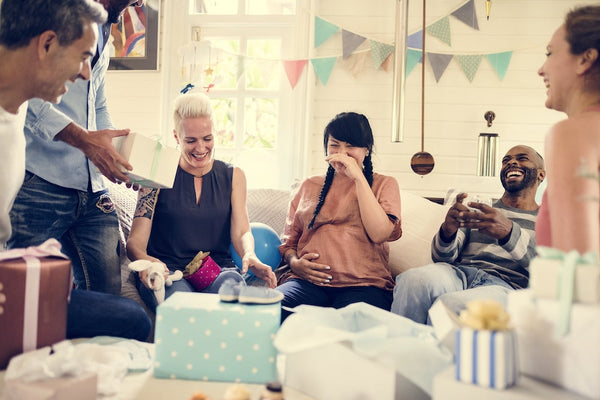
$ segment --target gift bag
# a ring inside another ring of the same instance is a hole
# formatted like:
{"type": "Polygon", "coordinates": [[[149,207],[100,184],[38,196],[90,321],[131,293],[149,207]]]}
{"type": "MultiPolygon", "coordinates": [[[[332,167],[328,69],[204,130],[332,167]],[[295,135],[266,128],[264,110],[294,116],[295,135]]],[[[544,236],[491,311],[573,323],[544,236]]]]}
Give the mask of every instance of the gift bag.
{"type": "Polygon", "coordinates": [[[285,320],[275,338],[275,346],[285,358],[285,375],[283,379],[285,385],[299,390],[317,399],[338,400],[360,399],[364,400],[425,399],[430,397],[434,376],[452,363],[452,354],[441,346],[435,337],[432,328],[364,303],[355,303],[341,309],[326,308],[303,305],[295,308],[294,313],[285,320]]]}
{"type": "Polygon", "coordinates": [[[196,291],[202,291],[205,289],[217,278],[221,271],[220,267],[208,254],[210,253],[200,251],[189,264],[185,267],[184,274],[184,278],[193,286],[196,291]]]}

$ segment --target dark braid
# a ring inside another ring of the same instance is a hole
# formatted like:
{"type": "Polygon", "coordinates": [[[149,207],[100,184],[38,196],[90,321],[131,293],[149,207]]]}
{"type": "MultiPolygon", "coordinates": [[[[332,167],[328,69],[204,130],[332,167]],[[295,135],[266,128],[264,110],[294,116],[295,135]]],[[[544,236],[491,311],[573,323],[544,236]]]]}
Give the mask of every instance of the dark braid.
{"type": "Polygon", "coordinates": [[[369,151],[369,154],[364,158],[363,163],[363,173],[370,187],[372,187],[373,181],[373,167],[371,158],[371,154],[369,151]]]}
{"type": "Polygon", "coordinates": [[[330,164],[329,166],[326,175],[324,183],[319,195],[319,200],[314,212],[312,219],[308,225],[308,229],[312,229],[316,218],[320,211],[323,205],[328,192],[331,186],[335,174],[335,170],[330,164]]]}

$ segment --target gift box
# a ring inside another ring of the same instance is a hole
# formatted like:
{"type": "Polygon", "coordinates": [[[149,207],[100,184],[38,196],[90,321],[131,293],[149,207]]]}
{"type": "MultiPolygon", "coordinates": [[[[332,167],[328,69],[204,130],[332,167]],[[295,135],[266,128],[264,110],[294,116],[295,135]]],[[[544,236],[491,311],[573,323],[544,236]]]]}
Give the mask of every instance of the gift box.
{"type": "Polygon", "coordinates": [[[155,346],[154,377],[161,378],[186,379],[254,383],[264,384],[277,379],[276,370],[277,351],[272,343],[279,326],[281,309],[280,303],[264,305],[254,305],[220,302],[218,294],[176,292],[157,307],[155,346]]]}
{"type": "Polygon", "coordinates": [[[574,275],[571,279],[561,278],[562,270],[565,266],[563,259],[555,259],[540,257],[536,257],[531,262],[529,267],[530,277],[530,281],[529,285],[534,297],[538,298],[553,299],[559,299],[560,284],[572,284],[573,302],[588,303],[592,304],[596,303],[600,303],[600,265],[591,263],[577,263],[574,267],[574,275]]]}
{"type": "Polygon", "coordinates": [[[30,400],[96,400],[97,396],[97,377],[96,373],[90,372],[82,372],[81,374],[74,376],[56,378],[32,381],[21,379],[13,379],[5,381],[3,396],[3,400],[21,400],[25,399],[30,400]]]}
{"type": "Polygon", "coordinates": [[[285,355],[284,382],[285,386],[299,390],[316,399],[338,400],[359,399],[363,400],[430,399],[434,375],[452,363],[451,353],[440,347],[433,334],[432,328],[365,303],[355,303],[339,309],[309,306],[303,305],[295,308],[293,313],[284,322],[276,337],[275,344],[279,351],[285,355]]]}
{"type": "Polygon", "coordinates": [[[557,300],[535,299],[530,288],[509,293],[508,300],[508,311],[514,324],[519,342],[518,353],[521,372],[528,375],[562,387],[594,399],[600,399],[600,348],[599,344],[600,334],[600,304],[593,305],[576,303],[572,305],[568,332],[563,335],[557,334],[557,327],[560,323],[561,307],[557,300]]]}
{"type": "Polygon", "coordinates": [[[456,331],[455,347],[456,379],[463,382],[496,389],[504,389],[515,384],[518,376],[517,367],[516,333],[512,330],[504,331],[479,330],[464,327],[456,331]]]}
{"type": "Polygon", "coordinates": [[[180,152],[175,148],[163,145],[157,140],[131,131],[127,136],[121,138],[116,147],[119,152],[133,167],[133,171],[125,171],[131,182],[139,184],[141,186],[151,188],[172,188],[180,157],[180,152]]]}
{"type": "Polygon", "coordinates": [[[4,294],[6,299],[0,306],[0,361],[0,369],[6,368],[10,358],[23,352],[50,345],[65,339],[66,333],[68,299],[72,283],[71,261],[60,252],[60,243],[54,239],[50,239],[40,246],[23,249],[13,249],[0,253],[0,292],[4,294]]]}

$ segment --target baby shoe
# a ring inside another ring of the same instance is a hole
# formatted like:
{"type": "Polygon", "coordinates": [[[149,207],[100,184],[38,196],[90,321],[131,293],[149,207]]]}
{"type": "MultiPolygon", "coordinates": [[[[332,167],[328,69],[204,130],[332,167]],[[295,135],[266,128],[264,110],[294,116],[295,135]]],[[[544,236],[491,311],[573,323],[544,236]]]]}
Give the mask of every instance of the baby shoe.
{"type": "Polygon", "coordinates": [[[245,286],[240,289],[238,301],[241,303],[252,304],[270,304],[279,302],[284,298],[283,293],[276,290],[265,287],[249,286],[245,286]]]}
{"type": "Polygon", "coordinates": [[[219,296],[221,301],[226,302],[237,302],[240,294],[240,291],[243,286],[242,282],[231,279],[226,279],[220,287],[218,291],[219,296]]]}

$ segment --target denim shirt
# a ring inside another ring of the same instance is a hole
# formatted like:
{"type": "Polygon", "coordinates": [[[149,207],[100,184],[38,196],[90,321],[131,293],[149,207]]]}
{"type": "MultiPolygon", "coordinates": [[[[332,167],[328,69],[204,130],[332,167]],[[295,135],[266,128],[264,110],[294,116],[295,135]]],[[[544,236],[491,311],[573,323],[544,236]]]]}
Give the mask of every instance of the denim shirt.
{"type": "Polygon", "coordinates": [[[84,191],[88,191],[88,183],[94,193],[104,188],[104,183],[102,175],[95,165],[79,149],[59,140],[53,138],[68,125],[73,122],[91,131],[114,128],[108,112],[104,86],[105,76],[109,62],[109,46],[103,46],[102,53],[93,68],[90,82],[79,79],[75,82],[69,83],[68,90],[58,105],[38,99],[33,99],[29,101],[25,126],[26,148],[26,170],[54,184],[64,187],[84,191]]]}

